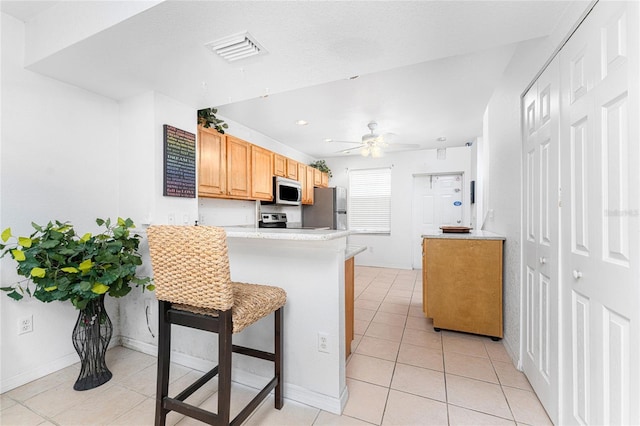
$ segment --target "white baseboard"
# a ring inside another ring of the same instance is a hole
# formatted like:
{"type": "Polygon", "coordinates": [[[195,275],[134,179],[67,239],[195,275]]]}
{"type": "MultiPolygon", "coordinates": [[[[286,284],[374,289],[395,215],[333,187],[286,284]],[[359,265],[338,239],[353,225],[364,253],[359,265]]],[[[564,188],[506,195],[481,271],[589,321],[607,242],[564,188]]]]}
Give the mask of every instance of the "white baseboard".
{"type": "MultiPolygon", "coordinates": [[[[341,414],[346,404],[348,397],[348,391],[346,386],[339,399],[312,391],[293,384],[287,384],[285,381],[283,391],[285,398],[336,414],[341,414]]],[[[206,372],[216,366],[215,362],[177,352],[172,352],[171,357],[172,362],[200,371],[206,372]]],[[[257,389],[261,389],[265,384],[265,377],[234,368],[232,372],[233,381],[237,383],[257,389]]],[[[122,337],[122,346],[150,355],[157,356],[157,346],[125,337],[122,337]]]]}
{"type": "MultiPolygon", "coordinates": [[[[79,358],[78,354],[74,352],[66,355],[53,361],[49,361],[33,369],[22,372],[15,376],[3,379],[0,386],[0,394],[4,393],[21,386],[73,365],[79,362],[79,358]]],[[[120,345],[120,337],[116,337],[111,339],[108,349],[120,345]]]]}

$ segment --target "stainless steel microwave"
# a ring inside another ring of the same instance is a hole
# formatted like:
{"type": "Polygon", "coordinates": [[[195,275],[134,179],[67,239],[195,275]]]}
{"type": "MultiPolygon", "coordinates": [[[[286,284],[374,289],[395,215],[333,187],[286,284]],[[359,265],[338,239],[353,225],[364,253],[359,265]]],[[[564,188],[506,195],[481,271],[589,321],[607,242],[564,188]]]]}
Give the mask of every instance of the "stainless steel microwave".
{"type": "Polygon", "coordinates": [[[273,192],[274,198],[273,202],[267,204],[288,205],[301,205],[302,197],[302,187],[300,182],[298,181],[281,177],[273,177],[274,185],[273,192]]]}

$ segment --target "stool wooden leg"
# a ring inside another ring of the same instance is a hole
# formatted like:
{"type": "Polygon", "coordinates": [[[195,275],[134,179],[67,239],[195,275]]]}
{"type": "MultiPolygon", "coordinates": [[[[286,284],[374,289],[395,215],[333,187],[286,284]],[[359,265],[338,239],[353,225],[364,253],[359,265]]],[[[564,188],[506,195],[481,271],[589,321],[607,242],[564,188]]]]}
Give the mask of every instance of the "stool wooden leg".
{"type": "Polygon", "coordinates": [[[274,351],[275,357],[275,376],[277,379],[277,384],[275,388],[275,409],[281,409],[283,405],[283,396],[282,389],[283,385],[282,374],[282,352],[283,347],[282,334],[282,312],[283,306],[275,311],[275,325],[274,323],[275,333],[274,351]]]}
{"type": "Polygon", "coordinates": [[[219,345],[218,362],[218,416],[219,424],[228,426],[230,418],[231,384],[232,340],[232,330],[233,326],[232,321],[231,308],[227,311],[219,312],[219,319],[218,344],[219,345]]]}
{"type": "Polygon", "coordinates": [[[170,307],[170,303],[163,301],[159,301],[158,307],[159,315],[158,348],[157,381],[156,399],[155,422],[155,426],[164,426],[166,422],[166,418],[168,411],[163,406],[163,399],[168,396],[169,373],[171,344],[171,325],[166,318],[167,312],[170,307]]]}

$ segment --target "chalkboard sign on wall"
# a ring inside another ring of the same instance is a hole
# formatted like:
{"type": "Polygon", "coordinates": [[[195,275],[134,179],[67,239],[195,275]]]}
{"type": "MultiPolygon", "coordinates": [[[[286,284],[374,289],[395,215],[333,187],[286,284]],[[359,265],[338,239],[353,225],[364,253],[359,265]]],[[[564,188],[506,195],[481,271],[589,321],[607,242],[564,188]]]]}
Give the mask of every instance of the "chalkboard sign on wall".
{"type": "Polygon", "coordinates": [[[190,133],[185,131],[168,125],[164,125],[164,188],[163,195],[188,198],[196,198],[196,155],[195,134],[190,133]]]}

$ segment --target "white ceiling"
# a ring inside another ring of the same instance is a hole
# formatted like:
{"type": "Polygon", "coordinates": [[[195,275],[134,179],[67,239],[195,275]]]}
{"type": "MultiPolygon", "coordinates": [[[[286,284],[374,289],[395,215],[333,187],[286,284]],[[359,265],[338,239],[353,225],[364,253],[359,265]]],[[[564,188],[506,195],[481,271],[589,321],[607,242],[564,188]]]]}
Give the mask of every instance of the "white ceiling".
{"type": "MultiPolygon", "coordinates": [[[[218,106],[220,114],[317,158],[327,157],[350,145],[323,142],[325,138],[359,141],[370,120],[378,120],[380,132],[394,132],[398,143],[417,143],[422,148],[441,146],[460,146],[482,133],[482,115],[492,93],[519,42],[545,36],[553,31],[571,2],[565,1],[216,1],[166,1],[28,65],[30,69],[118,100],[154,89],[195,108],[218,106]],[[229,64],[204,47],[207,42],[248,30],[269,53],[229,64]],[[305,127],[295,125],[297,119],[310,121],[305,127]],[[439,136],[447,136],[447,143],[435,142],[439,136]]],[[[1,2],[2,10],[27,22],[27,33],[50,13],[62,27],[67,24],[56,9],[62,2],[1,2]]]]}

